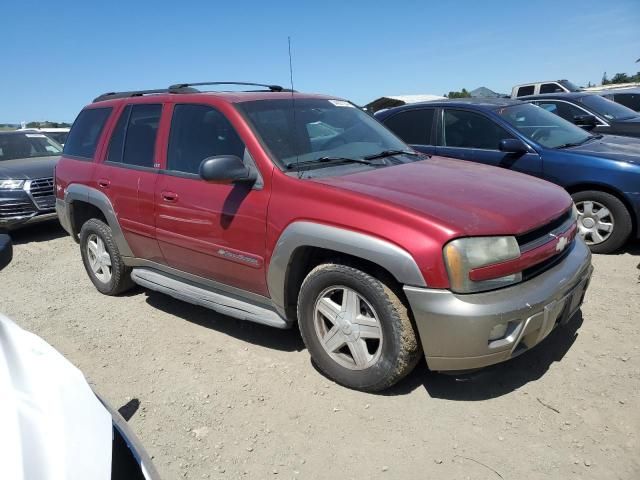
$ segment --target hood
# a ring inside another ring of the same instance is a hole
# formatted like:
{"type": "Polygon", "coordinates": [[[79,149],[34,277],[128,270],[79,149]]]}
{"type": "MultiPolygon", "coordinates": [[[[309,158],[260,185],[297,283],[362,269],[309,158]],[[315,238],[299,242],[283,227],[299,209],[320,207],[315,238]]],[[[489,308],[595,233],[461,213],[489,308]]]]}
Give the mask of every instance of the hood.
{"type": "Polygon", "coordinates": [[[512,234],[520,234],[541,226],[561,215],[571,206],[571,198],[563,189],[541,179],[499,168],[458,160],[432,157],[427,160],[342,176],[319,178],[314,181],[362,194],[405,208],[436,221],[453,236],[470,236],[512,234]]]}
{"type": "Polygon", "coordinates": [[[607,135],[603,135],[602,138],[588,142],[582,145],[561,150],[555,150],[575,154],[586,155],[630,163],[640,164],[640,139],[625,136],[607,135]]]}
{"type": "Polygon", "coordinates": [[[37,336],[23,330],[0,314],[0,414],[0,423],[2,430],[0,457],[3,478],[19,480],[28,479],[111,479],[112,439],[112,419],[110,413],[104,408],[87,383],[82,373],[53,348],[37,336]]]}
{"type": "Polygon", "coordinates": [[[61,156],[47,156],[43,157],[39,157],[10,160],[4,160],[0,161],[0,179],[11,179],[24,180],[40,178],[53,177],[54,167],[61,156]]]}

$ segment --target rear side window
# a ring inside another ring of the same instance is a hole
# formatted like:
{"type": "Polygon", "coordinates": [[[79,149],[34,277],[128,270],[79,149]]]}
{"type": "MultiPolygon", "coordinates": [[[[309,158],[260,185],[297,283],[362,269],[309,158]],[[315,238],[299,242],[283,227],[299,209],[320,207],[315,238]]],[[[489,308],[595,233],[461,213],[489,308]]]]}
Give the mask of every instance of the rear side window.
{"type": "Polygon", "coordinates": [[[523,96],[530,95],[534,94],[534,87],[535,86],[532,85],[528,86],[524,86],[519,88],[517,94],[518,97],[523,96]]]}
{"type": "Polygon", "coordinates": [[[546,110],[559,116],[572,123],[573,123],[576,116],[588,115],[589,113],[571,104],[564,102],[546,101],[542,101],[537,104],[546,110]]]}
{"type": "Polygon", "coordinates": [[[162,110],[162,104],[141,104],[139,105],[128,105],[123,111],[113,132],[109,147],[107,159],[109,162],[120,163],[133,166],[154,168],[154,159],[156,138],[162,110]]]}
{"type": "Polygon", "coordinates": [[[234,155],[245,161],[245,145],[231,124],[223,114],[214,108],[209,106],[188,104],[179,104],[174,107],[172,119],[167,161],[167,170],[194,174],[198,174],[200,165],[205,158],[222,155],[234,155]]]}
{"type": "Polygon", "coordinates": [[[476,113],[459,110],[452,110],[446,109],[444,115],[444,124],[443,128],[444,146],[464,148],[473,148],[489,150],[498,150],[500,141],[504,139],[514,138],[508,132],[498,125],[492,120],[480,114],[476,113]]]}
{"type": "Polygon", "coordinates": [[[86,109],[81,112],[76,119],[72,127],[64,147],[63,155],[92,159],[95,153],[100,136],[106,122],[112,110],[110,106],[105,108],[96,108],[86,109]]]}
{"type": "Polygon", "coordinates": [[[637,112],[640,112],[640,93],[636,94],[629,93],[627,94],[615,94],[613,100],[618,103],[631,109],[637,112]]]}
{"type": "Polygon", "coordinates": [[[539,94],[564,92],[564,91],[558,84],[554,83],[545,83],[547,84],[542,84],[540,88],[539,94]]]}
{"type": "Polygon", "coordinates": [[[399,113],[385,120],[384,124],[397,135],[408,144],[417,145],[431,145],[431,134],[434,116],[434,109],[415,109],[399,113]]]}

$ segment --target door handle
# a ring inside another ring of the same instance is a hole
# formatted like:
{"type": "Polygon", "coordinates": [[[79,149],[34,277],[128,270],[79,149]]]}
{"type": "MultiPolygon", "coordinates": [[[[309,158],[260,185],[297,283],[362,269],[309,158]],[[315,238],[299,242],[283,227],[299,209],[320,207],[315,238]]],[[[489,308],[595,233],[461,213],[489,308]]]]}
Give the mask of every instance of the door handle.
{"type": "Polygon", "coordinates": [[[178,195],[177,194],[173,192],[163,191],[161,195],[164,201],[172,203],[177,201],[178,197],[178,195]]]}
{"type": "Polygon", "coordinates": [[[98,185],[103,188],[108,188],[110,185],[110,180],[104,179],[99,179],[98,181],[98,185]]]}

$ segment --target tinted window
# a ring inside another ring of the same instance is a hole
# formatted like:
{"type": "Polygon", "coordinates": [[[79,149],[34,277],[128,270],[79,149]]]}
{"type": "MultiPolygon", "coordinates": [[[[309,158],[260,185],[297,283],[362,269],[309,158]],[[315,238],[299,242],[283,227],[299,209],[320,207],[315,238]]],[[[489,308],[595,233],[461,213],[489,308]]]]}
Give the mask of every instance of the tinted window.
{"type": "Polygon", "coordinates": [[[558,84],[554,83],[547,83],[541,85],[539,93],[543,94],[547,93],[551,93],[564,92],[564,91],[558,84]]]}
{"type": "Polygon", "coordinates": [[[64,154],[67,155],[88,158],[93,158],[102,131],[112,109],[110,108],[97,108],[85,109],[79,114],[72,127],[64,147],[64,154]]]}
{"type": "Polygon", "coordinates": [[[162,106],[158,104],[142,104],[127,107],[120,119],[119,123],[123,122],[126,114],[129,109],[126,132],[124,134],[124,146],[122,155],[118,155],[117,150],[117,144],[118,140],[115,136],[118,132],[118,128],[114,131],[113,160],[111,156],[111,147],[110,152],[109,160],[116,161],[120,161],[124,164],[152,168],[154,167],[154,157],[156,136],[161,114],[162,106]]]}
{"type": "Polygon", "coordinates": [[[110,140],[108,153],[107,157],[107,161],[120,163],[122,161],[125,133],[131,110],[131,106],[129,105],[122,112],[110,140]]]}
{"type": "Polygon", "coordinates": [[[587,142],[594,137],[575,125],[537,106],[527,103],[496,109],[496,113],[526,137],[548,148],[562,148],[587,142]]]}
{"type": "Polygon", "coordinates": [[[497,150],[501,139],[513,138],[511,135],[493,121],[482,115],[470,112],[458,110],[450,110],[446,109],[444,115],[444,124],[443,128],[444,144],[446,146],[497,150]]]}
{"type": "MultiPolygon", "coordinates": [[[[296,168],[297,163],[316,163],[319,167],[326,164],[317,160],[327,157],[343,157],[361,159],[365,156],[379,153],[385,150],[403,150],[407,148],[405,143],[399,140],[377,121],[369,115],[346,101],[338,100],[299,98],[294,103],[288,99],[278,99],[237,103],[237,108],[244,112],[258,135],[267,147],[275,161],[291,169],[296,168]]],[[[414,156],[406,159],[415,160],[414,156]]]]}
{"type": "Polygon", "coordinates": [[[0,161],[28,158],[60,155],[62,152],[60,145],[43,134],[36,132],[28,133],[10,133],[0,134],[0,161]]]}
{"type": "Polygon", "coordinates": [[[571,122],[574,122],[574,117],[582,115],[588,115],[589,113],[571,104],[565,102],[553,101],[541,101],[536,103],[544,109],[561,117],[571,122]]]}
{"type": "Polygon", "coordinates": [[[640,94],[634,94],[628,93],[630,94],[615,94],[614,97],[615,102],[627,107],[637,112],[640,112],[640,94]]]}
{"type": "Polygon", "coordinates": [[[389,118],[384,121],[385,125],[406,142],[409,144],[420,145],[431,145],[431,133],[434,115],[434,109],[417,109],[402,112],[389,118]]]}
{"type": "Polygon", "coordinates": [[[579,102],[583,104],[598,114],[609,120],[619,120],[631,118],[637,116],[636,112],[618,103],[606,99],[598,95],[587,95],[580,98],[579,102]]]}
{"type": "Polygon", "coordinates": [[[519,88],[518,91],[517,95],[518,97],[527,95],[531,95],[534,94],[534,86],[532,85],[530,86],[524,86],[519,88]]]}
{"type": "Polygon", "coordinates": [[[167,170],[198,174],[200,165],[204,159],[212,156],[223,155],[235,155],[244,160],[245,145],[231,124],[223,114],[210,106],[184,104],[175,106],[172,119],[167,162],[167,170]]]}

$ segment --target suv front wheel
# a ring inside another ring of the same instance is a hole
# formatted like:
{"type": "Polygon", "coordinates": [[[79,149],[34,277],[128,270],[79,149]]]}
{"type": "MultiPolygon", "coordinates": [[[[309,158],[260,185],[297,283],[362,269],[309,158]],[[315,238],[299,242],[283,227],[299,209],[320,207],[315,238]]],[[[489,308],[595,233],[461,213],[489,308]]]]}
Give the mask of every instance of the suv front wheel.
{"type": "Polygon", "coordinates": [[[106,295],[116,295],[129,289],[134,285],[130,277],[130,269],[125,266],[114,240],[110,226],[95,218],[87,221],[82,227],[80,233],[80,240],[81,254],[86,271],[94,285],[100,292],[106,295]]]}
{"type": "Polygon", "coordinates": [[[338,383],[348,387],[365,391],[380,391],[395,384],[412,370],[420,358],[421,348],[406,307],[389,286],[372,276],[357,269],[342,264],[323,264],[312,270],[303,282],[298,299],[298,317],[301,334],[315,364],[324,373],[338,383]]]}

